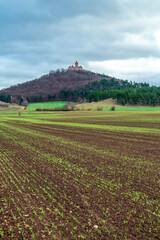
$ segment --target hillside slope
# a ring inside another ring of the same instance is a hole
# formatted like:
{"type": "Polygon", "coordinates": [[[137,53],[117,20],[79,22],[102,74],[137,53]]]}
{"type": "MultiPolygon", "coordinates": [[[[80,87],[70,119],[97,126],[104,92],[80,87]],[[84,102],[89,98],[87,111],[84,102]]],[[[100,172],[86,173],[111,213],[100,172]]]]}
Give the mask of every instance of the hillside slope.
{"type": "Polygon", "coordinates": [[[20,84],[13,86],[9,88],[0,90],[0,94],[9,95],[14,96],[12,97],[17,97],[24,96],[22,97],[39,96],[46,97],[49,95],[56,95],[63,89],[69,90],[73,89],[81,88],[86,85],[88,84],[88,82],[100,81],[103,79],[109,80],[112,78],[110,77],[101,75],[90,72],[78,71],[67,71],[63,72],[56,72],[48,74],[43,76],[38,79],[33,80],[20,84]]]}

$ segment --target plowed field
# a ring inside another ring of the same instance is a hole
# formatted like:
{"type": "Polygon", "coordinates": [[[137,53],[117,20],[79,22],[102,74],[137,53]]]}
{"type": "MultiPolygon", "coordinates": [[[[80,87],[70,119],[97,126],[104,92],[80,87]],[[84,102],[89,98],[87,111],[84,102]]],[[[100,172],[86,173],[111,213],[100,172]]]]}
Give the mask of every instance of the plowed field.
{"type": "Polygon", "coordinates": [[[35,239],[39,240],[44,239],[70,240],[74,239],[99,240],[128,239],[139,240],[160,239],[160,111],[114,112],[107,111],[97,112],[85,112],[47,112],[42,113],[34,112],[23,113],[21,117],[13,113],[0,113],[0,239],[8,240],[12,239],[25,240],[35,239]]]}

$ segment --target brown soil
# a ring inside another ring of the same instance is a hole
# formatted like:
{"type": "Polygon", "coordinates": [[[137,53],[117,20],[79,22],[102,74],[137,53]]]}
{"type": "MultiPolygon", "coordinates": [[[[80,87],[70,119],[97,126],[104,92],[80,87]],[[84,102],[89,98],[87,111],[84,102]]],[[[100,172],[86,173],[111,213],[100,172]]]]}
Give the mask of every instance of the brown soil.
{"type": "MultiPolygon", "coordinates": [[[[160,164],[159,158],[160,152],[159,148],[160,142],[159,136],[147,134],[140,134],[109,131],[42,124],[41,125],[24,123],[16,123],[16,121],[7,122],[8,126],[2,126],[1,130],[0,141],[1,145],[0,152],[1,159],[0,160],[0,205],[1,209],[0,213],[1,239],[66,239],[70,240],[75,239],[99,240],[114,239],[133,239],[137,240],[160,239],[160,234],[158,210],[159,188],[159,174],[157,166],[160,164]]],[[[129,123],[119,122],[118,124],[136,126],[136,122],[129,123]]],[[[94,119],[83,121],[87,123],[94,122],[94,119]]],[[[96,124],[105,124],[105,121],[100,121],[96,124]]],[[[153,127],[153,125],[148,126],[146,122],[145,127],[153,127]]]]}

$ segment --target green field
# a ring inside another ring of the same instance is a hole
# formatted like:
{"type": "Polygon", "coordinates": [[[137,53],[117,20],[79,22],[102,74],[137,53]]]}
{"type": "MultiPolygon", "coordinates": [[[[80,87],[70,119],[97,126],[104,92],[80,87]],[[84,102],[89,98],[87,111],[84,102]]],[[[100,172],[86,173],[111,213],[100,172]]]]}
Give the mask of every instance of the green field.
{"type": "Polygon", "coordinates": [[[141,110],[128,111],[81,111],[59,112],[48,112],[24,111],[20,117],[16,112],[0,112],[0,234],[0,239],[38,239],[55,239],[73,240],[71,239],[102,240],[124,239],[133,240],[149,240],[160,239],[160,137],[160,110],[149,111],[141,110]]]}
{"type": "MultiPolygon", "coordinates": [[[[99,107],[102,107],[102,110],[110,110],[111,107],[115,105],[116,112],[117,111],[141,111],[146,110],[144,111],[153,110],[160,110],[160,107],[135,107],[123,106],[117,105],[112,102],[109,102],[108,104],[108,100],[106,100],[96,103],[90,103],[78,104],[77,106],[81,108],[84,108],[84,110],[87,110],[87,108],[91,108],[92,110],[96,110],[98,106],[99,107]]],[[[51,102],[33,103],[29,103],[27,109],[28,110],[30,111],[35,110],[38,108],[43,109],[50,109],[59,108],[63,108],[66,103],[67,105],[67,102],[63,101],[53,101],[55,102],[51,102]]]]}
{"type": "Polygon", "coordinates": [[[50,102],[34,103],[29,103],[27,109],[30,110],[36,110],[38,108],[45,109],[49,108],[47,109],[59,108],[63,108],[64,106],[67,102],[61,101],[53,101],[55,102],[50,102]]]}
{"type": "MultiPolygon", "coordinates": [[[[123,110],[128,111],[151,111],[160,110],[160,107],[130,107],[124,106],[126,107],[118,107],[117,106],[116,111],[118,110],[119,111],[125,111],[123,110]]],[[[103,108],[103,110],[110,110],[110,108],[103,108]]]]}

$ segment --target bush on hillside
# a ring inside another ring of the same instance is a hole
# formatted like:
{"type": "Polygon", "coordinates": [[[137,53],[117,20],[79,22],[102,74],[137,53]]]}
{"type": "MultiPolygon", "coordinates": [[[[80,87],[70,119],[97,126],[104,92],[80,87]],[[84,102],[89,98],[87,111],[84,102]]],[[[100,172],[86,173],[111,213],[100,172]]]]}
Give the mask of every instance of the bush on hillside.
{"type": "Polygon", "coordinates": [[[115,111],[115,106],[112,106],[110,110],[113,111],[115,111]]]}
{"type": "Polygon", "coordinates": [[[97,109],[98,111],[102,111],[104,109],[102,107],[98,107],[97,109]]]}

